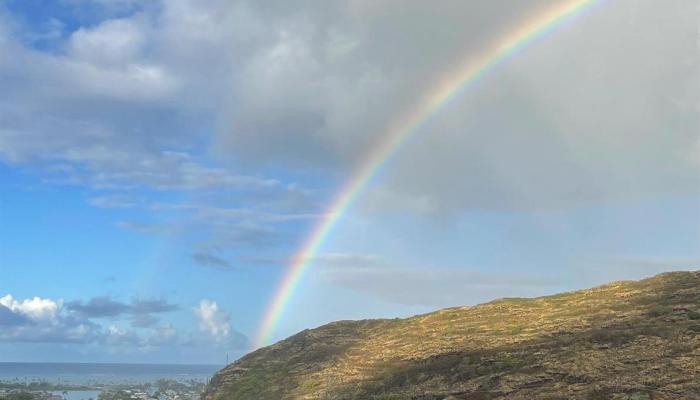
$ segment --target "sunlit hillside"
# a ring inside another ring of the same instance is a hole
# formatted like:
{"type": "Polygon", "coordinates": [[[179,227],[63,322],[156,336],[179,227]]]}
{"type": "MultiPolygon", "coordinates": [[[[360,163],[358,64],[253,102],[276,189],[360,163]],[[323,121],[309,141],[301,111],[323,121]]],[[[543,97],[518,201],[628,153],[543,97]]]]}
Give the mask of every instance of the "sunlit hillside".
{"type": "Polygon", "coordinates": [[[283,341],[250,354],[219,372],[213,379],[204,400],[243,399],[599,399],[700,399],[700,271],[667,273],[639,281],[614,282],[601,287],[537,298],[506,298],[473,307],[450,308],[405,319],[342,321],[303,331],[283,341]]]}

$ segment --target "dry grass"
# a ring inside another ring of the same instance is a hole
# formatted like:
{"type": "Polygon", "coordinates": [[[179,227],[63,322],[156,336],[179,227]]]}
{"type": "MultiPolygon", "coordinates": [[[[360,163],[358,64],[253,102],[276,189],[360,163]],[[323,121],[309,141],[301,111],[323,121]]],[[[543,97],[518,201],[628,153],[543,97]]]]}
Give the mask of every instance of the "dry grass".
{"type": "Polygon", "coordinates": [[[660,399],[664,393],[684,393],[692,398],[700,398],[700,314],[700,272],[679,272],[661,275],[637,282],[617,282],[591,289],[532,299],[515,298],[498,300],[477,306],[446,309],[405,319],[336,322],[316,329],[304,331],[272,346],[250,354],[218,374],[205,397],[213,399],[320,399],[463,398],[521,399],[538,398],[639,398],[656,393],[660,399]]]}

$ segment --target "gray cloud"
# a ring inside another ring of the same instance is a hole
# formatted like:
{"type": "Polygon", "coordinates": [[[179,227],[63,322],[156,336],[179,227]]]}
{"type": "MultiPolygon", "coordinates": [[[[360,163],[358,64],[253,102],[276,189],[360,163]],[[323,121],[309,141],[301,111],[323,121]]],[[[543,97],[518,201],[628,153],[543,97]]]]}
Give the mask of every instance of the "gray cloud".
{"type": "Polygon", "coordinates": [[[191,255],[191,257],[194,262],[202,266],[211,267],[221,269],[230,269],[232,265],[228,261],[222,258],[212,254],[201,252],[197,252],[191,255]]]}
{"type": "Polygon", "coordinates": [[[660,256],[638,255],[629,254],[623,255],[613,255],[613,256],[590,258],[585,259],[584,268],[578,273],[581,278],[599,283],[613,279],[618,280],[632,280],[655,275],[663,272],[683,270],[698,270],[700,267],[700,258],[660,256]]]}
{"type": "MultiPolygon", "coordinates": [[[[3,32],[0,78],[6,100],[0,107],[0,158],[11,163],[39,163],[59,168],[64,181],[100,188],[125,188],[141,185],[162,190],[200,190],[225,187],[260,188],[279,185],[278,180],[240,173],[224,160],[235,159],[241,165],[311,166],[345,175],[375,146],[391,123],[405,117],[415,103],[469,54],[478,54],[531,15],[550,5],[542,0],[512,3],[447,1],[438,8],[420,1],[402,5],[399,13],[392,3],[346,2],[303,3],[293,7],[245,1],[225,2],[164,2],[158,7],[137,7],[125,17],[103,21],[68,34],[58,54],[45,53],[20,44],[12,30],[3,32]],[[211,142],[212,131],[217,149],[203,159],[193,154],[209,153],[200,143],[211,142]]],[[[698,57],[695,1],[683,0],[662,7],[655,1],[609,1],[525,49],[470,88],[422,128],[391,163],[382,185],[365,198],[365,210],[405,205],[412,211],[428,213],[458,212],[471,209],[556,208],[594,202],[677,193],[698,193],[698,57]]],[[[130,9],[135,3],[118,3],[130,9]]]]}
{"type": "MultiPolygon", "coordinates": [[[[139,2],[128,0],[66,0],[63,5],[91,5],[84,24],[71,33],[58,21],[35,31],[0,6],[0,162],[33,170],[49,183],[90,187],[90,204],[99,207],[141,207],[159,215],[151,220],[124,220],[116,225],[148,234],[186,235],[204,255],[232,249],[272,248],[292,242],[285,224],[311,222],[319,216],[319,201],[328,195],[287,181],[302,177],[312,182],[341,183],[375,146],[393,123],[411,115],[411,108],[468,55],[477,55],[515,27],[552,3],[546,0],[469,2],[448,0],[437,6],[426,2],[365,1],[281,2],[193,0],[139,2]],[[135,190],[157,193],[166,199],[157,205],[131,196],[135,190]],[[168,200],[168,195],[186,193],[187,205],[168,200]],[[34,43],[51,40],[50,52],[34,43]]],[[[435,114],[395,155],[360,200],[359,209],[371,213],[389,210],[432,216],[483,210],[547,210],[668,195],[698,195],[699,61],[696,0],[623,0],[604,2],[589,14],[575,18],[510,58],[435,114]]],[[[503,293],[530,294],[558,284],[553,277],[514,275],[505,278],[488,273],[424,266],[396,266],[374,256],[334,254],[315,257],[323,277],[329,282],[403,304],[457,305],[503,293]]],[[[157,319],[157,304],[139,306],[99,297],[86,302],[70,302],[61,312],[31,315],[9,308],[0,308],[0,323],[13,328],[0,331],[0,340],[94,341],[108,333],[87,318],[127,318],[133,327],[162,328],[162,338],[173,337],[157,319]]],[[[110,332],[111,344],[148,341],[118,326],[110,332]]],[[[640,263],[631,269],[660,270],[659,263],[640,263]]],[[[258,261],[284,262],[283,257],[256,257],[258,261]]]]}
{"type": "MultiPolygon", "coordinates": [[[[435,213],[482,209],[547,209],[672,194],[698,194],[698,80],[697,15],[694,1],[681,1],[660,9],[656,2],[608,2],[520,52],[452,102],[423,127],[388,166],[381,196],[371,193],[364,207],[390,209],[403,205],[413,211],[435,213]]],[[[500,2],[428,4],[413,3],[391,13],[388,5],[346,7],[331,3],[320,11],[253,8],[280,30],[262,38],[239,74],[244,89],[231,92],[238,106],[220,140],[262,158],[285,158],[324,165],[354,164],[365,155],[393,121],[405,118],[411,105],[407,99],[424,97],[446,72],[446,66],[459,64],[466,54],[479,54],[497,38],[547,4],[535,1],[506,6],[500,2]]]]}
{"type": "Polygon", "coordinates": [[[61,300],[36,297],[20,300],[6,294],[0,300],[0,343],[18,346],[47,344],[80,345],[81,353],[99,350],[102,355],[106,352],[117,352],[134,356],[157,353],[176,355],[189,355],[202,358],[219,359],[223,351],[238,351],[249,348],[249,342],[246,336],[231,327],[231,316],[214,302],[206,301],[199,306],[196,321],[199,327],[183,334],[170,322],[157,320],[154,315],[178,310],[176,306],[161,300],[134,300],[129,303],[121,303],[106,297],[94,298],[86,302],[74,301],[65,303],[61,300]],[[125,327],[114,319],[126,315],[130,321],[130,327],[125,327]],[[105,324],[93,322],[90,318],[106,318],[110,320],[105,324]]]}
{"type": "Polygon", "coordinates": [[[143,328],[150,328],[155,326],[159,322],[159,318],[155,317],[153,314],[147,313],[142,314],[132,314],[130,317],[130,323],[132,327],[143,328]]]}
{"type": "MultiPolygon", "coordinates": [[[[190,190],[223,187],[267,187],[277,183],[271,179],[239,174],[229,169],[208,165],[190,154],[203,151],[196,143],[202,140],[207,124],[192,115],[190,108],[178,104],[181,93],[180,78],[171,73],[164,60],[155,60],[147,55],[154,33],[148,17],[141,12],[126,18],[107,20],[89,28],[80,28],[67,37],[65,46],[58,46],[60,55],[42,52],[21,44],[11,32],[5,32],[0,43],[0,51],[9,56],[0,60],[0,81],[6,89],[3,94],[5,101],[0,106],[0,158],[6,162],[21,164],[34,163],[57,176],[52,181],[83,184],[95,188],[122,189],[143,186],[165,190],[190,190]]],[[[0,16],[11,18],[7,11],[0,7],[0,16]]]]}
{"type": "Polygon", "coordinates": [[[99,326],[86,319],[68,315],[63,312],[62,301],[55,301],[51,299],[36,297],[19,301],[8,294],[0,298],[0,324],[3,328],[0,332],[0,342],[10,342],[17,343],[21,342],[68,343],[87,343],[95,340],[99,335],[99,326]]]}
{"type": "Polygon", "coordinates": [[[75,312],[87,317],[93,318],[110,317],[116,317],[126,313],[131,309],[127,304],[112,300],[111,298],[104,296],[106,297],[97,297],[93,298],[86,303],[79,301],[70,302],[65,305],[67,309],[75,312]]]}
{"type": "Polygon", "coordinates": [[[100,318],[117,317],[125,315],[140,316],[170,312],[178,310],[178,306],[169,303],[163,300],[149,300],[135,299],[128,303],[119,302],[107,296],[91,298],[88,302],[74,301],[66,303],[66,308],[69,310],[87,318],[100,318]]]}
{"type": "Polygon", "coordinates": [[[281,243],[284,233],[269,222],[236,218],[225,218],[217,219],[205,217],[201,215],[194,215],[189,218],[181,219],[173,219],[163,222],[147,222],[130,220],[117,222],[117,227],[128,229],[145,234],[178,235],[185,237],[191,237],[200,247],[213,248],[255,248],[270,247],[281,243]]]}
{"type": "Polygon", "coordinates": [[[88,203],[93,206],[103,208],[131,208],[136,206],[137,202],[133,200],[123,196],[113,196],[105,196],[95,197],[88,199],[88,203]]]}
{"type": "Polygon", "coordinates": [[[317,255],[311,262],[315,267],[312,272],[325,282],[369,294],[385,301],[407,305],[421,305],[433,307],[443,307],[476,303],[502,296],[506,293],[510,296],[527,296],[544,294],[555,291],[565,280],[562,276],[515,272],[489,272],[476,269],[436,267],[428,266],[396,265],[384,258],[373,254],[330,253],[317,255]]]}
{"type": "Polygon", "coordinates": [[[175,311],[179,309],[178,305],[171,304],[164,300],[146,300],[138,299],[132,301],[130,305],[130,313],[135,314],[142,314],[161,313],[175,311]]]}
{"type": "Polygon", "coordinates": [[[27,317],[19,313],[13,311],[4,305],[0,305],[0,326],[5,327],[9,327],[25,325],[32,323],[27,317]]]}
{"type": "Polygon", "coordinates": [[[540,295],[557,292],[554,288],[562,286],[564,279],[548,276],[517,273],[491,273],[473,270],[428,267],[369,269],[347,269],[324,273],[329,283],[349,288],[358,292],[370,294],[382,300],[405,305],[421,305],[433,307],[442,307],[473,304],[506,295],[514,297],[540,295]]]}
{"type": "Polygon", "coordinates": [[[177,232],[180,227],[175,223],[157,223],[128,220],[124,221],[117,221],[116,226],[123,229],[127,229],[142,233],[155,234],[172,234],[177,232]]]}
{"type": "Polygon", "coordinates": [[[315,267],[311,272],[325,282],[374,296],[379,299],[399,304],[444,307],[479,303],[501,297],[528,297],[545,295],[604,284],[614,280],[635,280],[670,271],[697,269],[700,262],[697,258],[621,255],[594,258],[585,257],[558,270],[523,272],[519,270],[502,270],[486,271],[482,269],[452,268],[424,265],[397,265],[379,255],[350,253],[322,253],[310,261],[315,267]]]}

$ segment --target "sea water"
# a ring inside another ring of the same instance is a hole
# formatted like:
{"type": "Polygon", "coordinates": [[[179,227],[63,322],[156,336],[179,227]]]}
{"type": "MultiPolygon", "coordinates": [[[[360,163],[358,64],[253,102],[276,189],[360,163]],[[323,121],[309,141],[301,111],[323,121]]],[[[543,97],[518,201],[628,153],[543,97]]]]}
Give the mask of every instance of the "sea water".
{"type": "Polygon", "coordinates": [[[137,384],[153,382],[159,379],[166,379],[180,381],[186,381],[193,380],[206,381],[222,366],[212,365],[164,364],[117,364],[95,363],[24,363],[0,362],[0,381],[8,382],[27,383],[44,381],[55,384],[86,385],[137,384]]]}

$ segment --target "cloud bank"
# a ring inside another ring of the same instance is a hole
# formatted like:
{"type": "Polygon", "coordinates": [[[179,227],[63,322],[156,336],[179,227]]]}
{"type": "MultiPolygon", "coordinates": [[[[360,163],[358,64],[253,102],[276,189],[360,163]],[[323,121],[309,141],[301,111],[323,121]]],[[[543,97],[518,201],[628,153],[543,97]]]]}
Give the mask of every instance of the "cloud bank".
{"type": "MultiPolygon", "coordinates": [[[[245,1],[177,1],[151,7],[134,2],[126,15],[62,33],[56,53],[39,51],[21,39],[26,27],[6,23],[1,42],[0,82],[6,88],[0,114],[0,158],[10,163],[40,163],[61,180],[103,188],[122,188],[140,185],[161,189],[188,190],[227,187],[251,189],[280,185],[276,178],[251,176],[222,161],[215,165],[201,157],[201,142],[210,137],[219,148],[212,153],[261,165],[311,166],[339,171],[342,176],[354,168],[395,119],[402,118],[413,98],[425,96],[451,66],[469,54],[478,54],[515,25],[546,7],[546,2],[534,1],[515,4],[449,2],[439,7],[414,2],[395,12],[392,3],[338,2],[292,7],[245,1]]],[[[694,1],[677,1],[660,9],[655,2],[624,1],[607,3],[547,37],[490,74],[422,129],[391,166],[382,190],[408,200],[426,195],[435,212],[485,208],[558,207],[622,197],[697,192],[698,168],[698,79],[697,17],[694,1]]],[[[0,14],[7,22],[12,16],[7,9],[0,14]]]]}
{"type": "Polygon", "coordinates": [[[180,308],[163,300],[134,300],[129,303],[120,302],[107,297],[96,297],[86,302],[78,301],[66,302],[59,300],[37,297],[19,300],[8,294],[0,298],[0,343],[24,343],[68,345],[80,345],[81,351],[98,351],[144,354],[159,352],[169,352],[171,358],[194,351],[200,354],[217,354],[221,351],[239,352],[247,348],[248,341],[245,336],[231,327],[230,314],[219,308],[217,303],[204,298],[194,310],[195,320],[199,326],[198,330],[176,327],[172,322],[158,320],[154,315],[176,311],[180,308]],[[121,317],[128,317],[129,325],[121,322],[121,317]]]}

